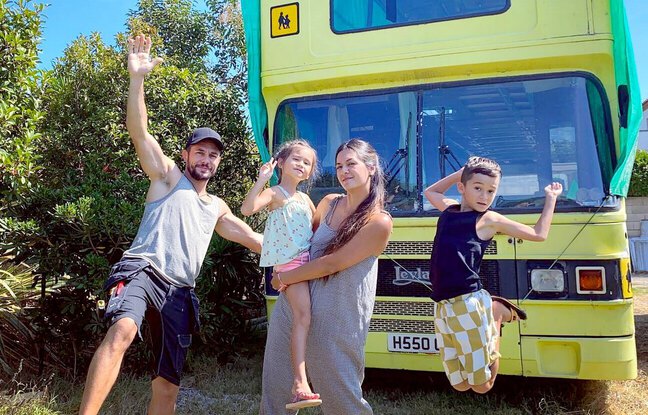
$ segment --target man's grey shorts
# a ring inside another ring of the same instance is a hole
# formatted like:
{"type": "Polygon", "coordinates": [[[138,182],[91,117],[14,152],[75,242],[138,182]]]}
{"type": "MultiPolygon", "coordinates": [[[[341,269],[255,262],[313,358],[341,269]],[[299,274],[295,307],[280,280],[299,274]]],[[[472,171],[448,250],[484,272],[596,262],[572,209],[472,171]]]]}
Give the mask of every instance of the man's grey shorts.
{"type": "Polygon", "coordinates": [[[188,349],[192,341],[192,334],[199,332],[198,300],[192,287],[177,287],[165,281],[151,266],[146,260],[135,258],[123,258],[112,267],[110,275],[104,287],[105,291],[114,288],[107,306],[105,318],[111,325],[125,317],[131,318],[137,326],[141,337],[141,324],[145,318],[150,327],[153,353],[155,359],[153,371],[155,377],[159,376],[178,386],[188,349]]]}

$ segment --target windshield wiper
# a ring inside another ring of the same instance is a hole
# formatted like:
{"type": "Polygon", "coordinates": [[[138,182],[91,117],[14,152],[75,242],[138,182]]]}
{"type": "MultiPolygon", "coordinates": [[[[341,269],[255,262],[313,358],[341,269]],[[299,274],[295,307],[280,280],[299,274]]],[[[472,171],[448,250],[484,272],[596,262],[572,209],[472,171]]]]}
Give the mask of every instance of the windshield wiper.
{"type": "MultiPolygon", "coordinates": [[[[537,196],[521,199],[512,199],[506,200],[503,196],[499,196],[496,200],[494,207],[499,208],[543,208],[545,201],[545,195],[541,196],[537,196]]],[[[559,197],[555,206],[562,207],[574,207],[588,206],[576,200],[563,197],[559,197]]]]}
{"type": "Polygon", "coordinates": [[[439,132],[439,157],[440,177],[446,177],[446,163],[452,167],[455,172],[459,170],[462,165],[450,148],[445,142],[445,117],[446,111],[445,107],[440,107],[439,132]]]}
{"type": "Polygon", "coordinates": [[[407,157],[408,153],[406,148],[398,148],[390,160],[387,164],[385,168],[385,176],[387,181],[386,188],[388,188],[394,179],[396,177],[403,167],[407,167],[407,157]]]}

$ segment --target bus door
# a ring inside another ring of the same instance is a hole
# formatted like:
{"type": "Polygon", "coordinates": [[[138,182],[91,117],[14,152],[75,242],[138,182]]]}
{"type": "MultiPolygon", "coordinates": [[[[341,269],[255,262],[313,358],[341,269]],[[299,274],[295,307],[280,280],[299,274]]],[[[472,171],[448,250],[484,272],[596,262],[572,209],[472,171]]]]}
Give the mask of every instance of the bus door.
{"type": "Polygon", "coordinates": [[[617,224],[592,224],[602,212],[613,210],[614,200],[605,197],[606,166],[610,163],[610,142],[605,135],[595,136],[606,129],[595,130],[594,120],[600,119],[600,114],[594,113],[602,99],[602,93],[595,80],[582,74],[559,74],[545,77],[514,80],[493,85],[509,103],[509,109],[491,121],[490,126],[497,129],[498,135],[511,137],[506,144],[498,139],[491,141],[491,148],[497,143],[507,150],[494,157],[502,167],[503,175],[493,208],[511,219],[532,226],[536,223],[545,204],[544,188],[551,182],[560,182],[564,190],[557,202],[548,239],[543,242],[533,242],[509,237],[503,238],[506,250],[498,251],[499,295],[517,302],[528,313],[528,320],[504,326],[502,334],[502,372],[561,377],[580,376],[579,362],[582,349],[578,336],[588,337],[600,332],[596,324],[585,323],[594,313],[580,300],[602,300],[601,296],[588,298],[578,292],[574,277],[577,267],[586,267],[610,278],[615,274],[618,261],[610,260],[620,248],[615,242],[623,232],[616,232],[617,224]]]}
{"type": "MultiPolygon", "coordinates": [[[[421,144],[422,188],[460,169],[472,155],[491,158],[501,163],[504,171],[511,165],[506,161],[523,158],[511,152],[517,144],[511,139],[515,133],[512,126],[518,126],[513,117],[519,116],[513,107],[517,103],[509,97],[518,97],[521,89],[519,85],[508,85],[494,81],[490,83],[450,85],[421,91],[421,144]]],[[[499,295],[516,302],[518,296],[516,254],[516,240],[505,235],[495,235],[485,254],[480,271],[482,286],[492,295],[499,295]]],[[[522,371],[520,355],[520,337],[518,324],[506,325],[501,338],[501,373],[520,375],[522,371]]],[[[458,190],[455,185],[446,193],[450,198],[462,200],[458,190]]],[[[434,213],[434,209],[427,200],[423,200],[423,211],[434,213]]],[[[504,193],[508,195],[517,190],[510,186],[504,193]]],[[[515,179],[505,182],[524,186],[515,179]]]]}
{"type": "MultiPolygon", "coordinates": [[[[604,203],[605,191],[603,185],[610,158],[606,136],[597,137],[595,132],[604,132],[605,128],[594,129],[591,108],[599,108],[602,96],[596,81],[580,73],[567,73],[503,79],[486,79],[475,82],[441,85],[421,90],[421,142],[422,188],[457,170],[472,155],[490,158],[500,163],[503,174],[492,209],[516,221],[534,226],[544,206],[544,187],[552,182],[561,182],[565,191],[558,201],[549,241],[538,243],[497,235],[485,256],[481,272],[484,287],[493,295],[499,295],[514,301],[539,299],[548,301],[540,308],[534,308],[529,318],[545,320],[544,315],[560,308],[560,296],[570,296],[567,285],[560,287],[560,292],[542,292],[535,297],[527,298],[531,288],[530,274],[533,267],[550,267],[552,260],[561,255],[560,251],[574,234],[575,225],[559,224],[555,222],[576,220],[575,215],[589,216],[604,203]]],[[[503,373],[521,373],[520,329],[537,323],[523,322],[504,326],[501,345],[503,373]]],[[[541,331],[546,335],[552,335],[547,326],[537,326],[530,331],[541,331]]],[[[457,189],[453,186],[447,195],[460,199],[457,189]]],[[[423,201],[423,211],[434,211],[427,202],[423,201]]],[[[558,263],[553,268],[563,266],[558,263]]]]}

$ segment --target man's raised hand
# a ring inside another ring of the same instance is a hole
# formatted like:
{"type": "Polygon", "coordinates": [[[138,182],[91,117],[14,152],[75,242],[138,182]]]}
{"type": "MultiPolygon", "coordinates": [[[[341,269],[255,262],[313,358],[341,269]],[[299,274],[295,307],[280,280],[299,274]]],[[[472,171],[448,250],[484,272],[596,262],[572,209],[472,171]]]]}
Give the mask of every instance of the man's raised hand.
{"type": "Polygon", "coordinates": [[[128,39],[128,71],[131,76],[144,76],[151,72],[155,67],[163,61],[163,59],[159,57],[152,59],[150,58],[151,40],[150,36],[146,36],[141,34],[128,39]]]}

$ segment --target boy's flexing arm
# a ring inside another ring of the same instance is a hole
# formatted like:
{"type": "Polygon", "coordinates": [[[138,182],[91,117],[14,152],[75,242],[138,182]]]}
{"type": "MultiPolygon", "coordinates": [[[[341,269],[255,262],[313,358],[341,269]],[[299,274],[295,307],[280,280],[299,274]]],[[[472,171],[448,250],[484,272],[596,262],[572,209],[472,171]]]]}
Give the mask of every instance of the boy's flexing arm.
{"type": "Polygon", "coordinates": [[[431,204],[440,211],[444,211],[447,207],[460,203],[457,201],[445,196],[445,192],[454,185],[460,182],[463,169],[463,168],[445,177],[431,185],[424,190],[424,194],[431,204]]]}
{"type": "Polygon", "coordinates": [[[493,234],[497,232],[525,240],[535,241],[540,242],[546,240],[550,227],[556,202],[558,197],[562,192],[562,184],[554,182],[544,188],[546,198],[543,210],[539,218],[534,227],[529,226],[509,219],[504,216],[492,211],[487,212],[487,219],[493,229],[493,234]]]}

